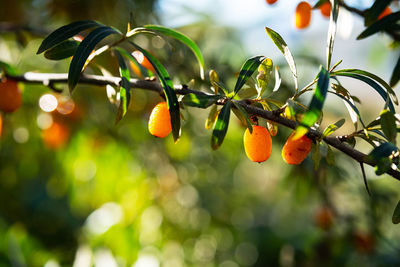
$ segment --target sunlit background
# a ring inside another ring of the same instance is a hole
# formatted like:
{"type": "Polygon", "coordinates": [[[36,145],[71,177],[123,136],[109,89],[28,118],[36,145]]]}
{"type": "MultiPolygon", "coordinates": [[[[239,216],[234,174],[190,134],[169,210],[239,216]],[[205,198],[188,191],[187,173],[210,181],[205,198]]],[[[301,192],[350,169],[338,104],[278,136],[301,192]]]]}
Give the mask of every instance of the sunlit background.
{"type": "MultiPolygon", "coordinates": [[[[56,93],[43,85],[19,84],[23,94],[23,107],[11,114],[2,114],[2,127],[0,143],[0,266],[149,267],[213,266],[224,267],[253,266],[319,266],[325,264],[336,266],[400,266],[400,227],[391,223],[392,212],[400,196],[398,182],[387,176],[376,176],[372,167],[365,168],[373,196],[368,196],[364,186],[359,164],[334,150],[334,164],[326,157],[330,152],[323,146],[320,167],[315,171],[311,155],[299,166],[285,165],[280,150],[291,131],[281,126],[273,141],[272,155],[266,163],[255,164],[246,157],[243,147],[244,126],[233,116],[224,142],[219,150],[213,151],[210,146],[211,131],[204,128],[209,110],[185,109],[181,140],[175,145],[171,135],[164,139],[155,138],[148,133],[147,122],[152,108],[162,100],[157,93],[134,89],[129,114],[118,124],[114,125],[116,110],[116,88],[79,85],[71,96],[65,84],[56,85],[64,93],[56,93]]],[[[51,61],[35,53],[45,35],[60,26],[79,19],[93,19],[118,28],[124,33],[132,11],[135,25],[158,24],[176,28],[194,39],[204,54],[207,74],[210,69],[216,70],[223,82],[232,88],[238,71],[246,58],[256,55],[268,56],[281,68],[283,82],[282,87],[273,97],[285,101],[293,91],[292,77],[283,57],[265,33],[264,26],[272,28],[285,38],[296,60],[300,85],[304,86],[317,75],[320,64],[324,65],[328,22],[317,10],[313,10],[310,28],[298,30],[294,27],[293,16],[298,1],[280,0],[274,5],[267,5],[264,0],[206,0],[202,1],[164,0],[128,1],[86,0],[82,1],[52,0],[16,1],[0,0],[0,59],[16,67],[19,72],[67,72],[70,60],[51,61]],[[23,30],[12,32],[3,30],[5,22],[32,27],[30,31],[23,30]]],[[[356,37],[364,28],[363,22],[358,16],[341,9],[333,62],[342,61],[341,68],[358,68],[369,70],[388,81],[399,52],[391,47],[391,39],[383,33],[357,42],[356,37]]],[[[157,56],[166,67],[176,84],[188,83],[194,78],[194,89],[206,91],[209,83],[200,80],[196,60],[189,50],[176,41],[143,35],[133,39],[157,56]]],[[[375,119],[385,104],[374,91],[362,84],[343,79],[343,84],[362,101],[358,106],[365,122],[375,119]]],[[[327,100],[322,127],[345,117],[346,122],[338,134],[352,133],[354,128],[343,102],[330,94],[327,100]]],[[[93,64],[104,66],[111,75],[118,75],[117,62],[108,56],[100,56],[93,64]]],[[[371,7],[372,0],[345,2],[362,10],[371,7]]],[[[371,148],[359,141],[356,147],[367,153],[371,148]]],[[[88,67],[87,73],[101,74],[98,69],[88,67]]],[[[392,9],[398,10],[398,2],[393,0],[392,9]]],[[[310,94],[301,99],[307,106],[310,94]]]]}

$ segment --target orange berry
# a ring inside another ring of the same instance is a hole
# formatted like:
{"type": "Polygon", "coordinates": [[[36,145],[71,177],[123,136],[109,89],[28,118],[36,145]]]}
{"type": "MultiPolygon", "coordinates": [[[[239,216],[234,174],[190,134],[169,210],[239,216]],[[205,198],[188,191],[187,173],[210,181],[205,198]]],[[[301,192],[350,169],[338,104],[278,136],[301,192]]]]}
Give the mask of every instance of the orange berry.
{"type": "Polygon", "coordinates": [[[276,2],[278,1],[276,0],[266,0],[267,3],[270,4],[270,5],[275,3],[276,2]]]}
{"type": "Polygon", "coordinates": [[[2,135],[2,123],[3,125],[2,120],[2,116],[0,113],[0,138],[2,135]]]}
{"type": "Polygon", "coordinates": [[[303,29],[309,26],[311,19],[311,14],[312,8],[310,4],[308,2],[302,1],[297,6],[295,14],[295,24],[298,29],[303,29]]]}
{"type": "Polygon", "coordinates": [[[0,82],[0,109],[4,112],[13,112],[17,110],[22,104],[22,94],[18,87],[17,81],[6,79],[0,82]]]}
{"type": "Polygon", "coordinates": [[[311,149],[311,140],[305,135],[300,138],[296,140],[292,140],[295,133],[294,131],[289,137],[286,142],[282,150],[282,156],[285,162],[289,164],[299,164],[306,158],[309,153],[311,149]]]}
{"type": "Polygon", "coordinates": [[[70,134],[69,130],[67,126],[61,123],[57,122],[53,122],[53,123],[49,128],[42,131],[42,135],[44,143],[50,148],[55,149],[62,147],[66,143],[68,139],[70,134]]]}
{"type": "Polygon", "coordinates": [[[153,135],[157,137],[163,138],[167,136],[168,136],[172,129],[171,124],[171,119],[167,103],[165,102],[161,102],[154,107],[151,113],[148,125],[149,132],[153,135]]]}
{"type": "Polygon", "coordinates": [[[272,149],[272,141],[270,135],[268,131],[265,127],[259,126],[255,125],[257,126],[253,126],[253,131],[251,134],[248,128],[246,130],[244,134],[244,146],[246,154],[251,161],[258,162],[264,162],[270,157],[272,149]]]}
{"type": "Polygon", "coordinates": [[[144,56],[142,52],[138,51],[134,51],[132,54],[138,62],[140,64],[144,67],[153,72],[154,74],[155,72],[154,68],[148,59],[144,56]]]}
{"type": "Polygon", "coordinates": [[[378,16],[377,20],[379,20],[386,16],[391,14],[392,12],[391,8],[390,7],[386,7],[384,11],[378,16]]]}
{"type": "Polygon", "coordinates": [[[331,5],[329,1],[326,2],[319,7],[320,11],[323,16],[328,18],[330,17],[331,9],[331,5]]]}

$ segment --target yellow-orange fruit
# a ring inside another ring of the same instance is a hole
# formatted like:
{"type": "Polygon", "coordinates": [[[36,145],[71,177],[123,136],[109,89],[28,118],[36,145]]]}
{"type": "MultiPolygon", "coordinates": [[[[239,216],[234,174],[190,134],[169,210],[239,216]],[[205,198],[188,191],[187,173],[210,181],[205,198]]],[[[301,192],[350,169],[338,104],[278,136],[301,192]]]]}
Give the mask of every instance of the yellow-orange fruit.
{"type": "Polygon", "coordinates": [[[251,160],[255,162],[264,162],[270,157],[272,149],[272,141],[270,135],[268,131],[265,127],[259,126],[253,126],[253,131],[251,134],[248,128],[246,130],[244,134],[244,146],[247,157],[251,160]]]}
{"type": "Polygon", "coordinates": [[[22,104],[22,94],[18,87],[17,81],[6,79],[5,80],[0,82],[0,109],[4,112],[13,112],[17,110],[22,104]]]}
{"type": "Polygon", "coordinates": [[[392,13],[392,11],[390,7],[386,7],[384,11],[378,16],[377,20],[379,20],[388,15],[392,13]]]}
{"type": "Polygon", "coordinates": [[[295,24],[298,29],[303,29],[309,26],[311,19],[311,14],[312,8],[310,4],[308,2],[302,1],[297,6],[295,14],[295,24]]]}
{"type": "Polygon", "coordinates": [[[53,124],[47,129],[43,130],[42,135],[44,143],[50,148],[55,149],[62,147],[68,140],[70,134],[69,129],[67,126],[59,122],[53,122],[53,124]]]}
{"type": "Polygon", "coordinates": [[[169,111],[168,106],[166,102],[161,102],[154,107],[151,113],[148,125],[149,132],[153,135],[157,137],[163,138],[167,136],[168,136],[172,129],[171,124],[171,120],[169,111]]]}
{"type": "Polygon", "coordinates": [[[311,140],[305,135],[297,140],[293,140],[293,137],[295,133],[294,131],[289,137],[286,142],[282,150],[282,156],[285,162],[289,164],[299,164],[306,158],[309,153],[311,149],[311,140]]]}
{"type": "Polygon", "coordinates": [[[144,67],[153,72],[155,72],[154,68],[148,59],[144,56],[142,52],[138,51],[134,51],[132,54],[138,62],[140,64],[144,67]]]}
{"type": "Polygon", "coordinates": [[[319,7],[321,13],[324,17],[328,17],[328,18],[330,17],[331,9],[331,5],[329,1],[326,2],[319,7]]]}
{"type": "Polygon", "coordinates": [[[269,4],[273,4],[278,1],[276,0],[267,0],[265,1],[269,4]]]}

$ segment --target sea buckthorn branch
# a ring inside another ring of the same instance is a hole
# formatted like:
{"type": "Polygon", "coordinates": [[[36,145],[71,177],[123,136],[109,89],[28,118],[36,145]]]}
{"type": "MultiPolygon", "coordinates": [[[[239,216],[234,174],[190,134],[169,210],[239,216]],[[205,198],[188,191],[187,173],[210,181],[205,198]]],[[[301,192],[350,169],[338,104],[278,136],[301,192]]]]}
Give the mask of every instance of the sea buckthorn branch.
{"type": "MultiPolygon", "coordinates": [[[[42,84],[48,86],[48,84],[68,84],[68,73],[39,73],[27,72],[27,73],[20,75],[5,74],[5,77],[24,83],[37,84],[42,84]]],[[[267,119],[289,128],[294,129],[298,126],[297,122],[284,117],[280,115],[280,112],[265,110],[251,105],[251,100],[247,99],[242,100],[232,100],[243,107],[248,114],[267,119]]],[[[342,136],[326,136],[322,140],[326,143],[352,158],[361,164],[366,164],[372,166],[376,166],[377,163],[367,155],[343,142],[346,138],[342,136]]],[[[79,81],[80,84],[86,84],[100,86],[110,85],[115,86],[119,86],[121,81],[121,77],[115,77],[94,75],[82,74],[79,81]]],[[[154,79],[147,79],[143,80],[137,79],[130,79],[131,88],[142,89],[156,92],[162,97],[164,97],[164,93],[161,84],[154,79]]],[[[207,93],[191,89],[184,85],[175,85],[174,88],[177,95],[184,95],[192,93],[198,95],[208,95],[207,93]]],[[[320,131],[314,129],[310,129],[306,136],[315,141],[321,140],[322,135],[320,131]]],[[[394,169],[390,169],[385,173],[400,181],[400,172],[394,169]]],[[[224,101],[220,102],[216,103],[222,106],[224,101]]]]}

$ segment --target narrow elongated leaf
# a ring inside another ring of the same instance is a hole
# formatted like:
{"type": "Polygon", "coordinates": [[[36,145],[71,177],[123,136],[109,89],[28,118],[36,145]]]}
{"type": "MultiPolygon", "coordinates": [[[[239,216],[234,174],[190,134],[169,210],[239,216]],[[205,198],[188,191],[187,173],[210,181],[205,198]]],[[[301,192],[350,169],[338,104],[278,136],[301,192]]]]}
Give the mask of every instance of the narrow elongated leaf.
{"type": "Polygon", "coordinates": [[[102,26],[98,22],[90,20],[86,20],[82,21],[77,21],[61,27],[54,31],[43,40],[37,52],[37,54],[39,54],[66,40],[83,31],[87,29],[102,26]]]}
{"type": "Polygon", "coordinates": [[[231,106],[231,101],[227,101],[221,110],[218,116],[218,118],[214,126],[211,139],[211,147],[215,150],[219,148],[222,143],[227,132],[229,123],[231,106]]]}
{"type": "Polygon", "coordinates": [[[179,32],[172,29],[157,25],[145,25],[143,27],[149,30],[156,31],[160,33],[173,38],[181,42],[191,49],[198,61],[200,66],[200,73],[201,79],[204,79],[204,60],[202,54],[200,50],[194,41],[187,36],[179,32]]]}
{"type": "Polygon", "coordinates": [[[390,85],[381,78],[378,76],[374,74],[367,71],[356,69],[343,69],[331,74],[333,75],[336,73],[346,73],[357,74],[365,76],[370,78],[374,80],[384,87],[387,91],[392,97],[395,104],[398,105],[398,100],[397,96],[392,87],[392,85],[390,85]]]}
{"type": "Polygon", "coordinates": [[[392,0],[378,0],[380,1],[375,1],[371,7],[366,11],[365,16],[365,25],[369,26],[372,22],[376,21],[380,14],[384,11],[386,7],[388,7],[392,0]]]}
{"type": "Polygon", "coordinates": [[[257,98],[261,98],[261,96],[265,90],[266,90],[268,85],[271,78],[273,67],[273,63],[271,59],[267,58],[262,61],[258,68],[257,83],[258,81],[258,94],[257,98]]]}
{"type": "Polygon", "coordinates": [[[335,36],[336,32],[338,15],[339,11],[339,1],[337,0],[330,0],[331,6],[331,11],[329,27],[327,41],[327,68],[329,71],[331,62],[335,36]]]}
{"type": "Polygon", "coordinates": [[[388,110],[383,110],[380,114],[380,119],[381,125],[383,132],[390,142],[394,143],[395,145],[396,141],[397,130],[396,127],[396,119],[393,113],[388,110]]]}
{"type": "Polygon", "coordinates": [[[396,23],[400,18],[400,11],[390,14],[375,22],[365,29],[357,38],[357,40],[360,40],[370,36],[380,31],[391,29],[396,23]]]}
{"type": "Polygon", "coordinates": [[[205,129],[207,129],[207,130],[211,128],[215,122],[217,118],[218,114],[218,112],[217,105],[213,105],[210,110],[210,112],[207,119],[205,123],[205,129]]]}
{"type": "Polygon", "coordinates": [[[281,78],[279,70],[279,67],[277,66],[275,66],[275,83],[273,91],[274,92],[278,91],[280,87],[281,83],[281,78]]]}
{"type": "Polygon", "coordinates": [[[357,122],[357,118],[356,120],[357,116],[358,118],[365,129],[365,126],[360,113],[357,107],[355,106],[353,101],[351,100],[350,100],[342,95],[335,92],[329,91],[330,93],[334,94],[342,99],[346,105],[353,123],[355,123],[357,122]],[[356,117],[355,119],[354,117],[354,113],[356,117]]]}
{"type": "Polygon", "coordinates": [[[322,138],[323,137],[324,139],[324,137],[328,136],[338,129],[345,123],[345,119],[342,119],[338,121],[337,122],[326,127],[326,128],[323,132],[322,138]]]}
{"type": "Polygon", "coordinates": [[[180,112],[178,100],[174,88],[174,86],[167,71],[161,63],[151,54],[141,47],[134,43],[129,41],[130,44],[136,49],[143,53],[143,54],[149,61],[154,68],[156,73],[160,80],[163,88],[164,93],[166,97],[171,119],[172,132],[175,142],[177,142],[179,138],[180,134],[180,112]]]}
{"type": "Polygon", "coordinates": [[[360,163],[360,165],[362,173],[364,184],[366,188],[368,195],[371,196],[371,194],[368,184],[365,172],[364,165],[363,163],[360,163]]]}
{"type": "Polygon", "coordinates": [[[267,33],[274,43],[283,54],[285,58],[288,63],[294,78],[295,86],[297,92],[298,85],[296,65],[293,57],[286,43],[283,39],[278,33],[271,29],[267,27],[265,27],[267,33]]]}
{"type": "Polygon", "coordinates": [[[251,76],[258,67],[261,64],[265,57],[263,56],[256,56],[254,57],[249,59],[242,65],[234,90],[234,95],[235,93],[236,95],[246,82],[251,76]]]}
{"type": "Polygon", "coordinates": [[[308,110],[302,119],[299,126],[297,127],[295,136],[292,138],[296,139],[302,137],[308,130],[308,128],[312,126],[318,119],[320,115],[325,101],[326,95],[328,91],[330,76],[329,72],[323,67],[321,65],[320,71],[318,75],[318,80],[317,85],[308,110]]]}
{"type": "Polygon", "coordinates": [[[377,175],[381,175],[385,173],[391,168],[392,162],[390,158],[384,157],[385,158],[380,158],[377,163],[375,167],[375,174],[377,175]]]}
{"type": "Polygon", "coordinates": [[[59,60],[67,58],[73,56],[79,44],[79,42],[71,40],[67,40],[47,50],[44,54],[45,58],[52,60],[59,60]]]}
{"type": "Polygon", "coordinates": [[[311,150],[312,156],[310,157],[312,157],[314,168],[314,170],[318,170],[321,158],[320,145],[320,143],[318,142],[314,145],[313,143],[312,148],[312,152],[311,150]]]}
{"type": "Polygon", "coordinates": [[[392,218],[393,225],[394,224],[399,224],[400,222],[400,201],[399,201],[395,208],[392,218]]]}
{"type": "Polygon", "coordinates": [[[254,132],[253,131],[252,124],[248,114],[243,107],[239,104],[235,102],[233,102],[234,105],[242,116],[244,117],[248,130],[249,128],[250,133],[254,132]]]}
{"type": "Polygon", "coordinates": [[[106,26],[101,27],[97,28],[90,33],[80,44],[77,49],[74,55],[69,68],[68,79],[68,83],[70,91],[72,91],[78,82],[80,78],[81,72],[86,61],[92,51],[98,43],[106,37],[111,34],[119,34],[116,30],[106,26]]]}
{"type": "Polygon", "coordinates": [[[400,57],[399,57],[397,62],[393,70],[390,81],[390,86],[394,87],[398,82],[400,79],[400,57]]]}
{"type": "Polygon", "coordinates": [[[3,72],[3,71],[7,74],[13,75],[17,75],[18,73],[17,69],[13,66],[5,62],[0,60],[0,71],[3,72]]]}
{"type": "Polygon", "coordinates": [[[195,107],[202,108],[206,108],[214,104],[220,99],[223,97],[220,95],[198,95],[191,93],[190,94],[186,94],[183,98],[182,101],[185,105],[195,107]]]}
{"type": "Polygon", "coordinates": [[[372,79],[368,77],[360,75],[355,73],[341,72],[336,72],[331,75],[333,76],[344,76],[353,78],[365,82],[378,92],[379,95],[383,98],[385,102],[388,101],[388,106],[390,110],[394,113],[395,113],[395,111],[393,103],[391,99],[383,88],[376,82],[372,79]]]}
{"type": "Polygon", "coordinates": [[[121,77],[120,92],[120,102],[117,113],[115,123],[118,123],[126,114],[129,106],[130,100],[130,73],[124,59],[118,50],[115,50],[115,53],[118,59],[119,65],[119,69],[121,77]]]}
{"type": "Polygon", "coordinates": [[[213,70],[213,69],[209,71],[209,77],[211,85],[211,90],[214,91],[215,94],[218,94],[218,90],[219,86],[217,83],[220,81],[218,75],[215,70],[213,70]]]}
{"type": "Polygon", "coordinates": [[[393,153],[392,152],[398,151],[398,149],[394,144],[389,142],[385,142],[379,146],[374,148],[369,154],[370,157],[375,160],[379,160],[380,158],[384,158],[389,156],[393,153]]]}

